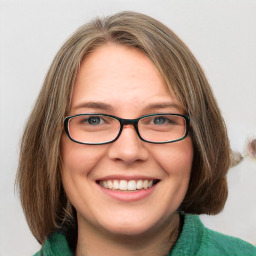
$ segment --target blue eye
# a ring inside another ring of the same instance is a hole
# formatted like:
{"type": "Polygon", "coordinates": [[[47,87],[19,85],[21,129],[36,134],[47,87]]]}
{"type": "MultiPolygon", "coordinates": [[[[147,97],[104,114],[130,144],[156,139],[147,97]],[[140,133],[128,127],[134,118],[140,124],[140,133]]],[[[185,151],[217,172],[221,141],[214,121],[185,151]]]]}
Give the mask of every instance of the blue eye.
{"type": "Polygon", "coordinates": [[[93,117],[89,117],[87,121],[90,125],[97,125],[101,123],[102,122],[101,118],[96,116],[91,116],[93,117]]]}
{"type": "Polygon", "coordinates": [[[162,116],[154,118],[153,123],[159,125],[166,123],[166,118],[164,117],[160,117],[162,116]]]}

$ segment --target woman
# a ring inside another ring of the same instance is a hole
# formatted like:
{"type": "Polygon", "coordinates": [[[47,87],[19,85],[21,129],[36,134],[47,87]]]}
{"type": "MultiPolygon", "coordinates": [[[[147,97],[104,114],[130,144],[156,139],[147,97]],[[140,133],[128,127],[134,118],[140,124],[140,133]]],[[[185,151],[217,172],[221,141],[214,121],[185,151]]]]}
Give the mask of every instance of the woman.
{"type": "Polygon", "coordinates": [[[246,242],[206,229],[195,214],[217,214],[223,209],[227,196],[226,174],[230,164],[228,139],[223,121],[207,81],[199,65],[189,50],[175,34],[162,24],[147,15],[130,12],[123,12],[104,19],[97,19],[83,26],[65,43],[56,56],[47,75],[39,97],[26,127],[22,142],[18,178],[21,201],[29,226],[33,234],[44,247],[35,255],[213,255],[256,255],[256,249],[246,242]]]}

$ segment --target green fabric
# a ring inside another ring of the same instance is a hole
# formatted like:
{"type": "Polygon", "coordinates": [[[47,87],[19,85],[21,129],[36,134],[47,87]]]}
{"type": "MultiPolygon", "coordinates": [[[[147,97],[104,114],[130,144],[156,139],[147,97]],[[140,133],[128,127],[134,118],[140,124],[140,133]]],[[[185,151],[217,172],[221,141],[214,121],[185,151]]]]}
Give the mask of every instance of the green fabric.
{"type": "MultiPolygon", "coordinates": [[[[256,256],[256,247],[240,239],[225,235],[219,233],[211,230],[204,227],[198,216],[194,215],[185,215],[185,218],[182,232],[177,242],[170,252],[168,256],[237,256],[256,256]]],[[[60,233],[56,233],[48,238],[46,242],[43,246],[41,250],[33,256],[73,256],[73,254],[69,248],[68,244],[64,235],[60,233]]]]}
{"type": "Polygon", "coordinates": [[[185,221],[182,232],[177,242],[170,252],[169,256],[256,256],[256,247],[238,238],[233,237],[222,234],[208,229],[203,225],[198,216],[194,215],[185,215],[185,221]]]}
{"type": "Polygon", "coordinates": [[[66,240],[65,236],[61,233],[57,233],[59,232],[56,233],[47,239],[47,240],[40,251],[33,256],[73,256],[73,254],[70,249],[66,240]]]}

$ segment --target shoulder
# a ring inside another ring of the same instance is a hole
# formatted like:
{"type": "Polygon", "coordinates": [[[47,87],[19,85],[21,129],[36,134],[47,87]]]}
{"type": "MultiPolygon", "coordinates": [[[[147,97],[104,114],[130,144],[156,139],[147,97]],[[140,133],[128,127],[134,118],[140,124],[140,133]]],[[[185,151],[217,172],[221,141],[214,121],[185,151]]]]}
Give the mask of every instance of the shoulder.
{"type": "Polygon", "coordinates": [[[222,234],[209,229],[204,226],[197,215],[184,215],[184,223],[182,231],[178,240],[175,245],[172,249],[169,255],[172,256],[230,256],[256,256],[256,247],[238,238],[233,237],[222,234]]]}
{"type": "Polygon", "coordinates": [[[46,241],[39,252],[38,252],[33,256],[73,256],[73,254],[70,249],[66,239],[65,235],[59,232],[56,232],[48,238],[47,239],[46,241]]]}
{"type": "Polygon", "coordinates": [[[223,255],[242,256],[240,255],[247,256],[256,256],[256,247],[238,238],[222,234],[204,227],[204,232],[200,249],[200,251],[203,252],[199,255],[205,255],[204,252],[207,251],[211,251],[212,255],[223,255]]]}

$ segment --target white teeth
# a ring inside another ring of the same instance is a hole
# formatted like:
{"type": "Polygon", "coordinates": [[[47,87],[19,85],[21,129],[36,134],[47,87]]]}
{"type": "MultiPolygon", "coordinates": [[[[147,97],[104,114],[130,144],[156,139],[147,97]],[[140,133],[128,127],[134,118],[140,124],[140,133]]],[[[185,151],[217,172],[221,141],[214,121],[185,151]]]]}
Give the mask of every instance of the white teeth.
{"type": "Polygon", "coordinates": [[[136,186],[136,187],[138,190],[143,188],[143,184],[142,180],[138,180],[136,186]]]}
{"type": "Polygon", "coordinates": [[[103,181],[103,187],[105,188],[109,188],[107,186],[107,182],[105,181],[103,181]]]}
{"type": "Polygon", "coordinates": [[[148,188],[148,180],[144,180],[143,183],[143,188],[146,189],[148,188]]]}
{"type": "Polygon", "coordinates": [[[118,180],[114,180],[113,183],[113,189],[115,190],[119,189],[119,184],[118,180]]]}
{"type": "Polygon", "coordinates": [[[123,190],[127,190],[128,185],[127,187],[127,181],[125,180],[121,180],[119,184],[119,189],[125,191],[123,190]]]}
{"type": "Polygon", "coordinates": [[[135,180],[132,180],[128,181],[128,187],[127,185],[128,190],[132,191],[135,190],[136,190],[136,181],[135,180]]]}
{"type": "Polygon", "coordinates": [[[107,187],[110,189],[114,188],[113,187],[113,185],[111,180],[108,180],[107,183],[107,187]]]}
{"type": "Polygon", "coordinates": [[[129,191],[133,191],[138,190],[151,188],[153,185],[153,180],[128,180],[130,181],[124,180],[103,180],[105,181],[100,181],[99,184],[103,187],[107,189],[116,190],[129,191]]]}

